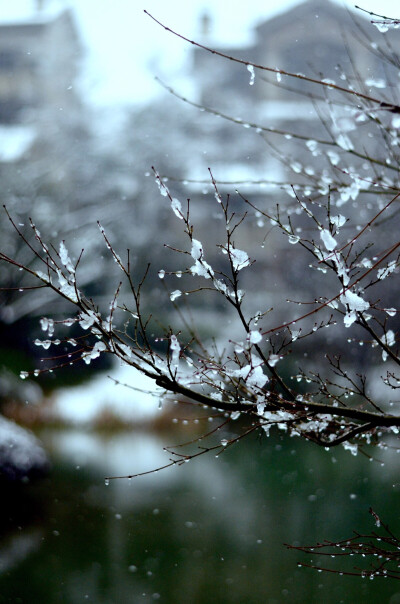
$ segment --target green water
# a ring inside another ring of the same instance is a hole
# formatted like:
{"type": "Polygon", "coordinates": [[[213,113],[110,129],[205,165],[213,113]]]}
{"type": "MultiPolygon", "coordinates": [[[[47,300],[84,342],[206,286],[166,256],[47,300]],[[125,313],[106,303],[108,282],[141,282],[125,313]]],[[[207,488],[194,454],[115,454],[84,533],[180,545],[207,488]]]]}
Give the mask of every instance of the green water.
{"type": "Polygon", "coordinates": [[[103,476],[149,469],[168,461],[161,447],[169,442],[147,434],[126,433],[108,437],[76,431],[45,431],[41,436],[52,458],[53,468],[49,477],[35,484],[26,484],[1,495],[2,514],[0,546],[0,603],[69,603],[120,604],[142,602],[160,602],[172,604],[252,603],[398,603],[400,599],[400,582],[376,578],[372,580],[341,576],[297,567],[297,562],[309,560],[303,554],[285,549],[284,543],[312,544],[325,538],[334,540],[350,536],[352,530],[369,531],[376,529],[368,510],[371,505],[396,531],[400,532],[398,479],[400,455],[387,453],[384,466],[341,450],[327,452],[305,442],[276,436],[266,439],[248,438],[216,459],[211,453],[182,466],[130,481],[122,480],[105,485],[103,476]]]}

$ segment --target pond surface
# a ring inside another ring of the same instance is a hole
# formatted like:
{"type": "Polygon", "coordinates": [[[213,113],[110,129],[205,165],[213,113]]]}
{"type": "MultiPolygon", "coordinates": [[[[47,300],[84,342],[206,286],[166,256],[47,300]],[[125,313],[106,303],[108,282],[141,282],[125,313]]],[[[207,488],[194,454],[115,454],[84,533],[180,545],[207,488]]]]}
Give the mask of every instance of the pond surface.
{"type": "Polygon", "coordinates": [[[286,549],[284,543],[310,545],[326,538],[334,540],[349,537],[354,529],[369,532],[376,528],[368,510],[370,506],[396,531],[400,532],[398,480],[400,457],[394,453],[386,454],[385,465],[339,450],[327,452],[311,444],[275,435],[267,439],[249,437],[217,458],[210,453],[184,465],[132,480],[116,480],[105,486],[104,476],[144,471],[166,463],[167,457],[162,448],[168,441],[149,434],[133,432],[107,436],[76,430],[45,430],[40,435],[52,459],[53,469],[48,477],[33,484],[26,484],[2,494],[2,513],[0,545],[0,603],[69,603],[120,604],[142,602],[216,604],[337,603],[400,603],[400,582],[382,579],[370,580],[343,576],[297,567],[297,562],[311,561],[304,554],[286,549]]]}

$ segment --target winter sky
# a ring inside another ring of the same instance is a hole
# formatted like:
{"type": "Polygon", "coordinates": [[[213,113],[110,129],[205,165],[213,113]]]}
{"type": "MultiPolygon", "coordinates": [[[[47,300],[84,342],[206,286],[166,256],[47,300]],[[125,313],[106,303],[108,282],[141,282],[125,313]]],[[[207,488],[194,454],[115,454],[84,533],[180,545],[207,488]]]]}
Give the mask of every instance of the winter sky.
{"type": "MultiPolygon", "coordinates": [[[[212,30],[210,41],[216,44],[246,44],[252,26],[301,2],[300,0],[208,0],[118,0],[42,0],[44,14],[61,6],[73,7],[76,21],[86,50],[83,85],[86,94],[94,104],[103,105],[145,102],[161,89],[154,81],[154,74],[175,81],[190,54],[190,45],[184,43],[162,29],[144,13],[144,8],[168,26],[191,38],[199,39],[200,30],[199,23],[200,15],[207,11],[212,18],[212,30]]],[[[36,0],[0,0],[0,20],[22,19],[34,15],[36,0]]],[[[334,0],[349,8],[357,4],[363,8],[394,17],[399,16],[398,0],[334,0]]]]}

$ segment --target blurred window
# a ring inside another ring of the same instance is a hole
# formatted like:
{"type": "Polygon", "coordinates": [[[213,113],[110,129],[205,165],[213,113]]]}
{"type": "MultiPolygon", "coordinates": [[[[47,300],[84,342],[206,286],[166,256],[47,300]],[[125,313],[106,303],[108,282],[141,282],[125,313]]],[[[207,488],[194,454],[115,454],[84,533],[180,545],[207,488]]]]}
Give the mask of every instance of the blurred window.
{"type": "Polygon", "coordinates": [[[2,50],[0,53],[0,71],[9,71],[13,70],[19,66],[20,60],[20,54],[18,51],[10,50],[2,50]]]}

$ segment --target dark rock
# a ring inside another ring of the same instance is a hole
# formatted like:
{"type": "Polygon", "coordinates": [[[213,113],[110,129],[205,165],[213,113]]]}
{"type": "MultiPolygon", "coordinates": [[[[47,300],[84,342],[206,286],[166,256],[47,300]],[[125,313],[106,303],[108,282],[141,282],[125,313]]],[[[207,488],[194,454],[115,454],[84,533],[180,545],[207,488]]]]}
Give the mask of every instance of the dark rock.
{"type": "Polygon", "coordinates": [[[28,430],[5,418],[0,415],[0,482],[12,482],[28,480],[36,476],[42,475],[47,473],[49,469],[49,462],[46,454],[39,440],[28,430]]]}

